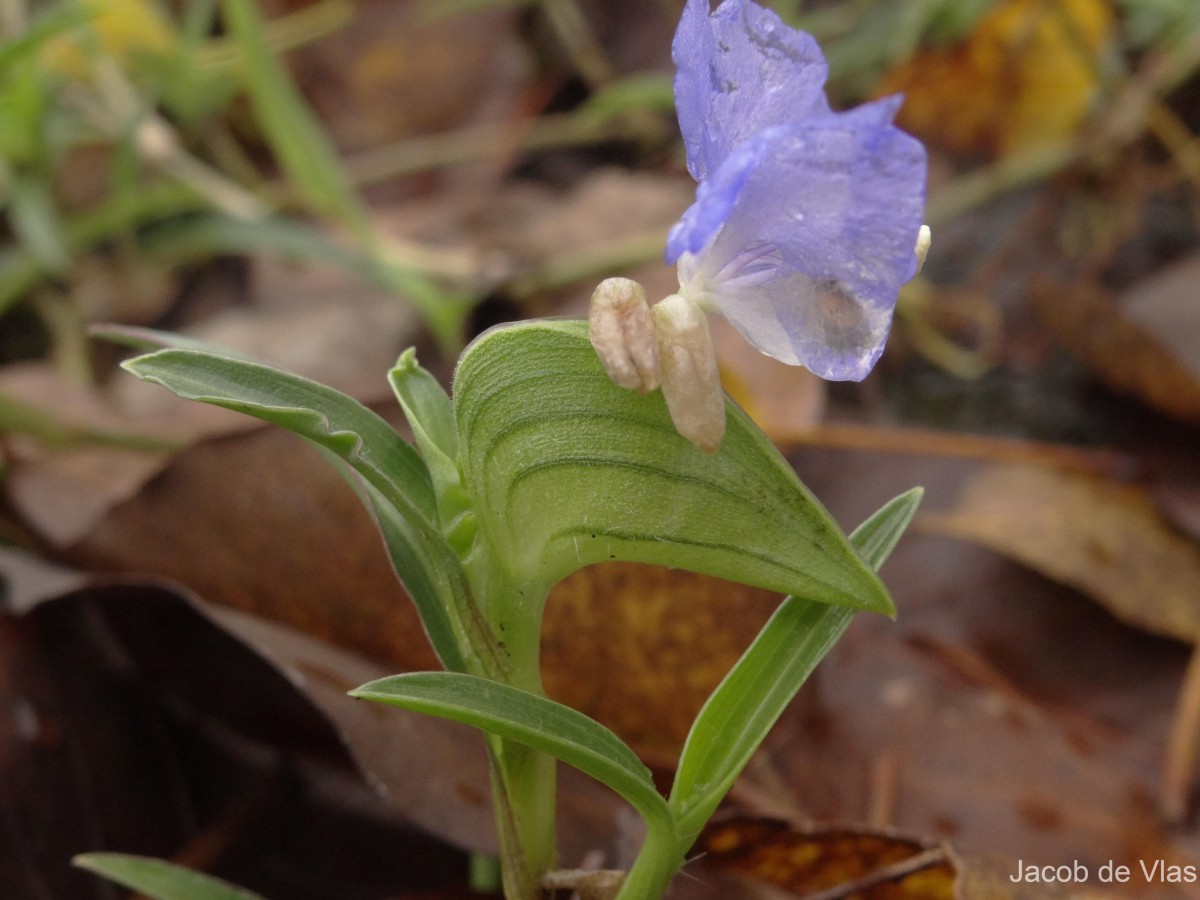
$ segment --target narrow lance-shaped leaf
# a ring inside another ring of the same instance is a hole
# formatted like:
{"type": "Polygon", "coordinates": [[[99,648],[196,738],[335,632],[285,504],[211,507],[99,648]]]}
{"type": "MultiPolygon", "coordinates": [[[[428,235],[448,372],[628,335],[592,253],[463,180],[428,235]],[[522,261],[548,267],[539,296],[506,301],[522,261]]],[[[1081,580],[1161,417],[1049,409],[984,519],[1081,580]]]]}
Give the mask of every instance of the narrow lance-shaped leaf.
{"type": "Polygon", "coordinates": [[[74,865],[89,870],[125,887],[156,900],[264,900],[260,895],[234,886],[225,881],[158,859],[115,853],[93,853],[76,856],[72,861],[74,865]]]}
{"type": "Polygon", "coordinates": [[[495,556],[518,581],[548,587],[583,565],[611,559],[664,564],[805,597],[821,602],[892,613],[893,605],[881,583],[855,552],[831,517],[796,477],[790,466],[739,408],[728,404],[728,432],[719,453],[703,454],[675,432],[660,393],[641,395],[620,389],[607,378],[587,338],[585,322],[537,321],[496,328],[477,339],[464,353],[455,375],[454,396],[462,465],[480,528],[495,556]]]}
{"type": "Polygon", "coordinates": [[[415,450],[380,417],[345,394],[315,382],[265,365],[193,350],[167,349],[129,360],[122,366],[142,379],[163,385],[181,397],[228,408],[287,428],[331,450],[348,462],[400,509],[418,521],[431,525],[437,520],[429,474],[415,450]]]}
{"type": "MultiPolygon", "coordinates": [[[[451,649],[447,631],[470,631],[470,594],[460,562],[436,525],[438,518],[429,473],[416,452],[384,420],[348,396],[317,383],[259,364],[188,349],[167,349],[126,361],[124,367],[140,378],[163,385],[181,397],[233,409],[292,430],[349,463],[366,480],[395,568],[415,601],[435,648],[448,668],[465,666],[460,651],[451,649]],[[456,630],[443,614],[446,609],[457,610],[466,618],[456,630]],[[385,502],[395,514],[378,506],[385,502]]],[[[481,636],[475,647],[482,655],[488,655],[481,636]]]]}
{"type": "Polygon", "coordinates": [[[649,770],[620,738],[607,728],[578,711],[544,697],[501,683],[469,675],[425,672],[393,676],[368,683],[351,692],[353,696],[461,722],[557,757],[616,791],[656,827],[669,827],[670,816],[666,803],[653,784],[649,770]]]}
{"type": "Polygon", "coordinates": [[[341,459],[327,449],[317,446],[319,450],[345,479],[372,513],[395,573],[408,590],[430,643],[444,668],[451,671],[465,672],[472,670],[463,651],[471,645],[461,618],[454,615],[456,609],[448,606],[443,599],[454,594],[450,586],[430,581],[434,574],[417,559],[409,548],[420,543],[420,536],[413,533],[412,527],[396,509],[373,485],[356,477],[341,459]]]}
{"type": "MultiPolygon", "coordinates": [[[[856,612],[850,608],[825,605],[795,595],[787,598],[705,704],[693,724],[683,749],[669,803],[678,820],[683,846],[690,845],[758,747],[819,662],[842,635],[856,612]]],[[[923,492],[915,488],[889,502],[855,530],[850,539],[873,569],[881,567],[912,519],[923,492]]]]}

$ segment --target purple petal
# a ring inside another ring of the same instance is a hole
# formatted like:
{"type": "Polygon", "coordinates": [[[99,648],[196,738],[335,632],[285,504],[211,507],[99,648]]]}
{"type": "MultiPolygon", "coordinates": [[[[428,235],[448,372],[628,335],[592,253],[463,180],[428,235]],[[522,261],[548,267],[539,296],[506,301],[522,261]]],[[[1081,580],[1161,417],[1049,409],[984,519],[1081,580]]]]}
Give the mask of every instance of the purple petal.
{"type": "Polygon", "coordinates": [[[771,136],[777,129],[763,133],[737,147],[711,176],[698,184],[696,200],[669,232],[666,248],[666,261],[673,264],[685,253],[697,253],[706,246],[727,220],[746,181],[769,149],[771,136]]]}
{"type": "Polygon", "coordinates": [[[675,89],[677,110],[687,152],[689,172],[699,181],[703,181],[725,161],[733,147],[765,128],[794,122],[830,112],[823,90],[828,68],[816,41],[806,33],[787,27],[776,14],[745,0],[726,0],[710,15],[709,0],[688,0],[673,42],[673,57],[677,66],[675,89]]]}
{"type": "Polygon", "coordinates": [[[692,290],[709,297],[753,345],[784,362],[801,363],[826,379],[860,379],[866,375],[882,351],[899,287],[915,273],[914,246],[924,213],[926,161],[922,145],[890,124],[900,98],[888,98],[842,114],[831,114],[761,132],[736,149],[671,234],[668,257],[681,258],[681,279],[694,279],[692,290]],[[757,270],[753,279],[737,279],[737,262],[752,248],[757,270]],[[775,273],[764,278],[760,248],[769,244],[776,252],[775,273]],[[682,258],[683,253],[699,254],[695,260],[682,258]]]}

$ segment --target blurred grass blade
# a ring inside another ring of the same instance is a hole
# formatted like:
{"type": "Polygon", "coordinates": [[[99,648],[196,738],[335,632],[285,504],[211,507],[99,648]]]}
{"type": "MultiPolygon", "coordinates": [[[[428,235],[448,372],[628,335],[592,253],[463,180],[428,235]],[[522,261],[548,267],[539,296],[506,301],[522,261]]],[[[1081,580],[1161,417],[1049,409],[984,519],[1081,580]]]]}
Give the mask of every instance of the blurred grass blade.
{"type": "Polygon", "coordinates": [[[252,255],[265,254],[299,262],[327,264],[362,272],[370,263],[362,254],[339,244],[310,224],[280,217],[274,217],[252,221],[217,213],[192,216],[177,222],[166,223],[144,239],[143,248],[148,255],[168,259],[175,263],[203,260],[222,254],[252,255]]]}
{"type": "Polygon", "coordinates": [[[24,175],[14,178],[10,185],[10,223],[19,240],[44,270],[53,274],[63,273],[70,264],[70,254],[68,250],[48,183],[35,175],[24,175]]]}
{"type": "Polygon", "coordinates": [[[669,114],[674,111],[673,81],[670,76],[660,73],[641,73],[608,84],[588,98],[582,108],[585,114],[598,124],[632,113],[648,111],[669,114]]]}
{"type": "Polygon", "coordinates": [[[147,452],[168,452],[178,449],[176,443],[157,436],[85,426],[66,421],[51,413],[43,406],[24,403],[0,391],[0,435],[26,435],[47,446],[59,449],[90,445],[119,447],[147,452]]]}
{"type": "Polygon", "coordinates": [[[876,576],[863,562],[836,524],[761,431],[732,402],[727,405],[728,430],[719,453],[704,454],[675,432],[660,392],[643,395],[621,389],[609,380],[588,340],[584,321],[534,321],[499,327],[480,337],[464,352],[455,375],[454,398],[464,479],[488,545],[516,582],[549,587],[580,567],[599,561],[620,560],[667,565],[834,604],[893,614],[892,602],[876,576]]]}
{"type": "Polygon", "coordinates": [[[193,350],[227,358],[262,364],[261,361],[252,356],[213,342],[194,338],[174,332],[163,331],[139,326],[106,323],[102,323],[88,327],[89,336],[106,340],[119,345],[146,352],[169,348],[193,350]]]}
{"type": "Polygon", "coordinates": [[[393,676],[368,683],[349,693],[357,697],[461,722],[556,757],[616,791],[648,820],[660,825],[670,820],[665,802],[654,786],[649,770],[616,734],[578,711],[544,697],[508,685],[468,675],[424,672],[393,676]]]}
{"type": "MultiPolygon", "coordinates": [[[[810,674],[845,631],[856,611],[789,595],[708,700],[694,722],[682,752],[669,803],[678,820],[684,847],[691,844],[758,747],[810,674]]],[[[912,519],[923,492],[915,488],[887,503],[854,532],[850,539],[873,570],[881,567],[912,519]]]]}
{"type": "Polygon", "coordinates": [[[185,220],[164,225],[146,238],[143,245],[146,253],[176,262],[206,259],[219,254],[263,254],[306,263],[319,263],[338,267],[403,298],[421,314],[445,351],[455,355],[461,345],[462,326],[467,314],[478,302],[478,296],[471,292],[446,288],[414,266],[395,262],[388,258],[388,245],[377,241],[370,253],[342,245],[310,224],[281,218],[272,218],[250,222],[217,213],[190,217],[185,220]]]}
{"type": "Polygon", "coordinates": [[[118,853],[91,853],[77,856],[72,860],[74,865],[102,876],[116,883],[156,900],[265,900],[260,895],[234,886],[225,881],[184,868],[162,860],[118,853]]]}
{"type": "MultiPolygon", "coordinates": [[[[63,228],[67,249],[71,254],[81,254],[90,248],[155,220],[196,210],[208,206],[207,201],[190,188],[169,181],[146,186],[136,193],[116,195],[92,208],[65,221],[63,228]]],[[[0,314],[34,288],[51,274],[40,260],[24,246],[8,246],[0,250],[0,314]]]]}
{"type": "Polygon", "coordinates": [[[39,49],[46,40],[88,22],[92,17],[93,13],[81,4],[65,3],[44,11],[34,17],[32,21],[23,33],[4,42],[0,49],[0,69],[22,62],[24,57],[39,49]]]}
{"type": "Polygon", "coordinates": [[[255,112],[255,117],[281,166],[297,190],[318,211],[338,217],[361,233],[367,230],[365,210],[348,182],[332,143],[291,79],[282,62],[271,50],[257,3],[247,0],[221,0],[224,20],[240,47],[247,87],[255,112]]]}

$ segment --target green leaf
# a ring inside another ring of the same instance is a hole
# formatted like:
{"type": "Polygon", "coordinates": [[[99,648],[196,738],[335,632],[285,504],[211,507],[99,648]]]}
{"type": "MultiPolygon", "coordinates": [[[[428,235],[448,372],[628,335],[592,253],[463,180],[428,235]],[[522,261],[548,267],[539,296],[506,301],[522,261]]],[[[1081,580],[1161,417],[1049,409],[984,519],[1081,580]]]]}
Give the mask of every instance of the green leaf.
{"type": "Polygon", "coordinates": [[[617,735],[580,712],[542,696],[487,679],[455,673],[422,672],[398,675],[376,680],[349,693],[353,696],[461,722],[554,756],[616,791],[648,820],[660,825],[670,819],[666,803],[654,786],[649,770],[617,735]]]}
{"type": "MultiPolygon", "coordinates": [[[[428,637],[443,666],[452,671],[500,672],[503,667],[501,650],[471,595],[464,570],[450,545],[436,536],[436,529],[427,518],[416,516],[396,501],[395,491],[379,488],[378,477],[307,431],[310,419],[302,414],[293,425],[279,418],[268,406],[258,412],[228,401],[239,396],[237,386],[223,385],[227,400],[207,399],[199,395],[206,389],[203,374],[200,385],[186,385],[183,370],[169,372],[174,364],[167,360],[169,385],[160,370],[152,379],[185,397],[237,409],[284,426],[309,439],[342,472],[345,461],[365,477],[363,481],[348,480],[365,505],[373,512],[394,569],[412,598],[428,637]]],[[[235,383],[258,375],[287,395],[276,399],[282,404],[300,402],[289,386],[311,389],[322,397],[308,413],[337,413],[332,417],[373,434],[379,444],[400,442],[392,451],[413,457],[412,449],[383,421],[349,397],[296,376],[286,375],[228,349],[176,334],[131,326],[107,326],[92,328],[92,334],[139,349],[173,348],[193,352],[196,356],[227,361],[235,383]]],[[[137,369],[154,353],[129,361],[125,367],[145,378],[137,369]]],[[[381,448],[372,456],[386,458],[387,450],[381,448]]],[[[206,388],[218,387],[213,381],[206,388]]]]}
{"type": "Polygon", "coordinates": [[[868,565],[877,571],[882,567],[911,522],[923,497],[924,489],[917,487],[897,496],[874,513],[853,532],[850,539],[868,565]]]}
{"type": "Polygon", "coordinates": [[[477,526],[469,495],[462,484],[458,461],[457,431],[451,399],[434,377],[417,363],[415,350],[410,348],[400,358],[389,374],[389,381],[413,432],[414,438],[431,475],[443,532],[460,558],[464,558],[470,550],[477,532],[477,526]]]}
{"type": "Polygon", "coordinates": [[[389,375],[389,381],[417,438],[418,446],[426,457],[436,454],[450,460],[456,460],[458,455],[458,441],[453,406],[448,395],[430,372],[419,365],[414,347],[403,352],[389,375]]]}
{"type": "Polygon", "coordinates": [[[454,633],[475,635],[472,646],[477,653],[488,653],[482,629],[477,624],[464,571],[452,548],[438,533],[435,501],[428,471],[416,452],[383,419],[345,394],[306,379],[256,363],[189,349],[166,349],[130,360],[122,366],[142,379],[162,385],[181,397],[232,409],[290,429],[350,464],[365,479],[394,567],[414,600],[433,645],[447,668],[466,669],[462,650],[451,637],[454,633]],[[461,622],[449,624],[446,610],[456,610],[461,622]]]}
{"type": "Polygon", "coordinates": [[[223,0],[222,6],[225,22],[238,43],[255,116],[281,165],[302,195],[319,211],[339,216],[348,224],[360,230],[366,230],[366,217],[359,199],[350,186],[331,142],[276,55],[271,51],[257,4],[248,0],[223,0]]]}
{"type": "MultiPolygon", "coordinates": [[[[391,503],[370,483],[350,477],[346,480],[373,514],[395,573],[406,588],[417,609],[423,628],[442,666],[450,671],[465,672],[471,669],[462,649],[471,646],[468,630],[461,622],[477,618],[467,595],[456,592],[460,585],[438,583],[429,567],[421,565],[411,548],[420,545],[422,537],[391,503]],[[447,604],[446,599],[453,600],[460,615],[456,618],[447,604]]],[[[347,474],[340,460],[323,448],[318,448],[328,456],[340,473],[347,474]]]]}
{"type": "Polygon", "coordinates": [[[122,886],[159,900],[264,900],[260,895],[234,886],[225,881],[184,868],[162,860],[125,854],[109,853],[92,853],[75,856],[72,861],[74,865],[100,875],[122,886]]]}
{"type": "Polygon", "coordinates": [[[325,447],[342,457],[400,509],[421,525],[431,525],[437,520],[429,474],[416,452],[386,421],[350,397],[322,384],[260,364],[194,350],[166,349],[129,360],[122,366],[141,379],[162,385],[181,397],[237,411],[285,427],[325,447]]]}
{"type": "MultiPolygon", "coordinates": [[[[848,627],[855,611],[844,607],[834,607],[792,595],[786,599],[705,704],[691,728],[681,756],[669,803],[678,821],[684,847],[691,844],[760,744],[808,677],[848,627]]],[[[890,501],[855,531],[850,540],[874,569],[880,568],[911,520],[921,499],[922,489],[914,489],[890,501]]]]}
{"type": "Polygon", "coordinates": [[[496,328],[479,337],[463,354],[454,379],[454,399],[464,477],[483,534],[496,560],[519,582],[548,588],[571,572],[590,563],[612,559],[663,564],[805,597],[816,601],[893,614],[893,605],[878,577],[864,564],[830,516],[798,479],[787,462],[742,411],[729,402],[727,435],[718,454],[703,454],[675,432],[659,391],[645,396],[620,389],[607,378],[586,336],[586,322],[537,321],[496,328]]]}

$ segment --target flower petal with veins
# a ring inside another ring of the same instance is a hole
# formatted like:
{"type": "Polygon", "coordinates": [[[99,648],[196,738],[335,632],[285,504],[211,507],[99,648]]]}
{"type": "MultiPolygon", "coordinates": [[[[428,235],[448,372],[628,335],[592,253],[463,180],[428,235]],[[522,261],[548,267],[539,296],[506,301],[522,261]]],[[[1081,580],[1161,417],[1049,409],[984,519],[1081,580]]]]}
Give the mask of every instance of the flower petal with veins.
{"type": "Polygon", "coordinates": [[[758,349],[789,364],[801,364],[829,380],[862,380],[882,354],[899,288],[917,272],[916,246],[923,219],[927,162],[923,145],[892,125],[901,98],[886,98],[843,113],[831,112],[822,91],[828,69],[814,40],[748,0],[727,0],[710,14],[707,0],[689,0],[675,40],[676,98],[690,169],[699,182],[696,200],[670,233],[666,260],[679,263],[680,293],[707,309],[717,308],[758,349]]]}

